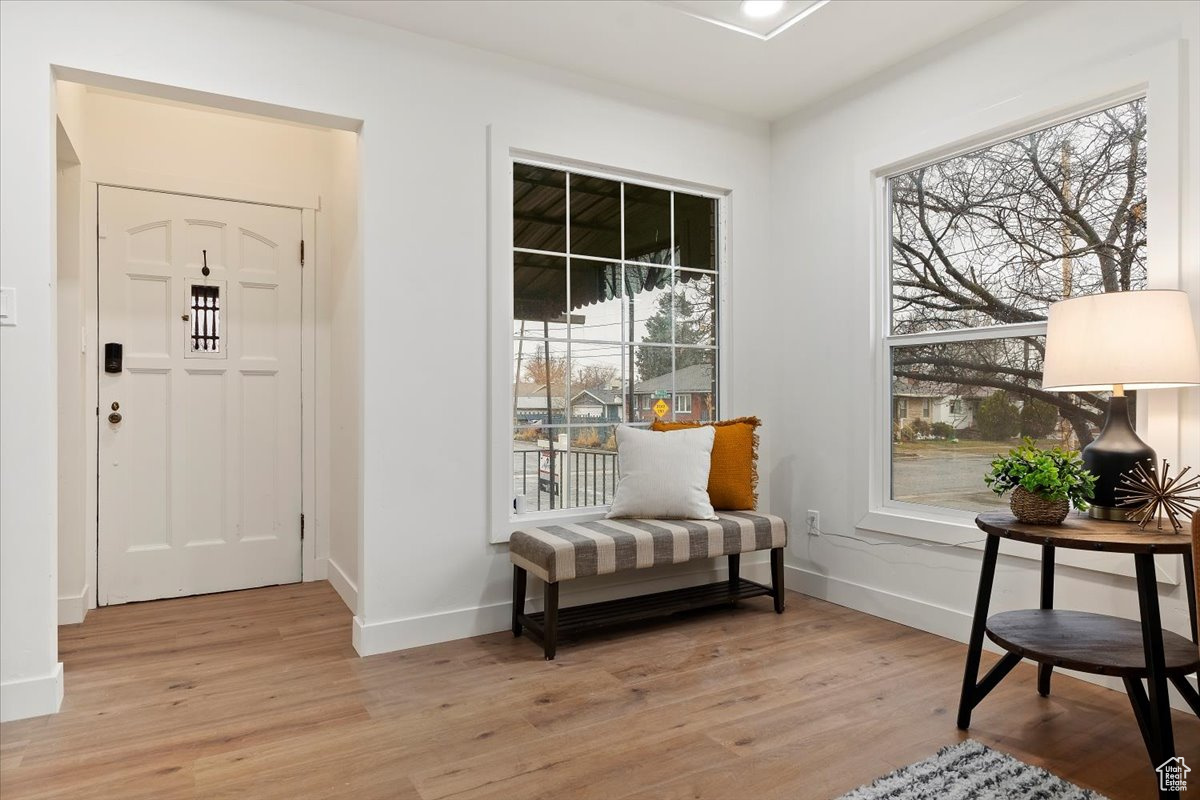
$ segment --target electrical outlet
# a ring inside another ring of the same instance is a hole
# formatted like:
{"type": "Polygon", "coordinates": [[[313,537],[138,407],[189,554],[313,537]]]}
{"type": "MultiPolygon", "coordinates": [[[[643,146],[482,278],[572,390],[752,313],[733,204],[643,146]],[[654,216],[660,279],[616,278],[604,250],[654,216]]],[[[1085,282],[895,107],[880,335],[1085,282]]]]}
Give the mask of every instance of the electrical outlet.
{"type": "Polygon", "coordinates": [[[809,535],[816,536],[820,536],[820,518],[819,511],[813,510],[808,510],[806,515],[807,531],[809,535]]]}

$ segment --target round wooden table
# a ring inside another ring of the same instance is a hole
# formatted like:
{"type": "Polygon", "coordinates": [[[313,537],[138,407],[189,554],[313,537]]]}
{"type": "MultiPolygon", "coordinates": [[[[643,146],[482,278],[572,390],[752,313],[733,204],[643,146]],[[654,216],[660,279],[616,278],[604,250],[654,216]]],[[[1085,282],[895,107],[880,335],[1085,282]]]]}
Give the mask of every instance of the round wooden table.
{"type": "MultiPolygon", "coordinates": [[[[1038,693],[1048,696],[1053,666],[1122,677],[1154,769],[1176,755],[1167,683],[1173,683],[1194,711],[1200,717],[1200,696],[1185,676],[1200,671],[1194,573],[1189,525],[1177,533],[1156,530],[1149,525],[1144,532],[1133,523],[1096,520],[1074,513],[1059,527],[1023,524],[1006,512],[978,514],[976,524],[987,536],[957,720],[959,729],[968,729],[972,711],[1024,657],[1038,662],[1038,693]],[[1053,609],[1054,565],[1056,548],[1133,554],[1141,615],[1141,621],[1079,611],[1053,609]],[[1040,608],[988,615],[1000,539],[1010,539],[1042,546],[1040,608]],[[1178,555],[1184,558],[1191,620],[1191,640],[1162,628],[1154,566],[1155,555],[1178,555]],[[979,680],[978,675],[984,635],[1008,652],[979,680]]],[[[1178,792],[1160,791],[1160,798],[1178,798],[1178,792]]]]}

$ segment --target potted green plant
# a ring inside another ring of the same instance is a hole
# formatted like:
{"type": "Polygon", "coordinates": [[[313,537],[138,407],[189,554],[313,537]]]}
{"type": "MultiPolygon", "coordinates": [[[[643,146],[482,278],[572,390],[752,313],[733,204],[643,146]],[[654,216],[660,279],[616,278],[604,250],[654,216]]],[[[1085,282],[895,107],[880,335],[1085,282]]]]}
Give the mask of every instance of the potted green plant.
{"type": "Polygon", "coordinates": [[[1011,490],[1010,507],[1014,515],[1019,521],[1032,524],[1058,525],[1066,518],[1071,504],[1081,511],[1087,510],[1094,492],[1095,476],[1084,467],[1078,452],[1055,447],[1047,449],[1037,447],[1032,439],[1026,438],[1021,445],[1012,449],[1006,457],[999,456],[991,462],[991,470],[984,478],[985,483],[999,496],[1011,490]]]}

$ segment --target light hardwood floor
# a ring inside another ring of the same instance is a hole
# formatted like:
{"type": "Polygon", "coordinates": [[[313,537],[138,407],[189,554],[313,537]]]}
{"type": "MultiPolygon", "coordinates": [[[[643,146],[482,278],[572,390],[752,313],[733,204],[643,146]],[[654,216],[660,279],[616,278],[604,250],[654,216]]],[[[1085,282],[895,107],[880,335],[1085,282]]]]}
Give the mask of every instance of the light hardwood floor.
{"type": "MultiPolygon", "coordinates": [[[[95,610],[82,625],[61,628],[60,649],[68,693],[61,714],[0,725],[0,798],[423,798],[596,798],[728,798],[829,798],[963,738],[953,723],[965,648],[957,643],[793,593],[784,616],[770,612],[770,599],[563,645],[555,662],[545,662],[534,643],[502,633],[359,660],[350,645],[350,614],[326,582],[95,610]]],[[[1036,696],[1034,667],[1024,663],[976,710],[972,737],[1116,799],[1154,796],[1153,778],[1125,696],[1056,674],[1051,698],[1036,696]]],[[[1176,714],[1178,752],[1200,756],[1200,722],[1176,714]]]]}

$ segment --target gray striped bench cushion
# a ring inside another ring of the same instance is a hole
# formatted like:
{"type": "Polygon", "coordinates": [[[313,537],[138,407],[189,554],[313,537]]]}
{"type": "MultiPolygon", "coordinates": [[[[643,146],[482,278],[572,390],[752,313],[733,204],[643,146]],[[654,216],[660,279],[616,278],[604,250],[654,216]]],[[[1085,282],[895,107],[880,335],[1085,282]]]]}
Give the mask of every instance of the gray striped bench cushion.
{"type": "Polygon", "coordinates": [[[581,577],[605,574],[733,554],[784,547],[786,543],[786,523],[781,517],[749,512],[717,512],[717,521],[637,519],[610,519],[526,529],[514,532],[509,541],[511,562],[550,583],[581,577]]]}

